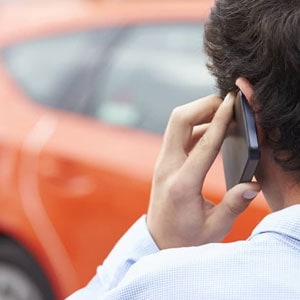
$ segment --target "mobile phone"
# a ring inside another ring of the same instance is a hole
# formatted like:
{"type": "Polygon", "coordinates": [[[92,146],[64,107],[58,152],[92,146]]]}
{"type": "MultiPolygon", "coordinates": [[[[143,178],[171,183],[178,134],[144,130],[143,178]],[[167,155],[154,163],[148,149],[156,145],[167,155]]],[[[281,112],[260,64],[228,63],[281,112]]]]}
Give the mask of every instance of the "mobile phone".
{"type": "Polygon", "coordinates": [[[225,178],[227,190],[239,183],[252,181],[259,159],[260,155],[257,134],[253,112],[245,96],[239,91],[235,100],[233,120],[231,122],[228,128],[227,134],[221,148],[225,178]]]}

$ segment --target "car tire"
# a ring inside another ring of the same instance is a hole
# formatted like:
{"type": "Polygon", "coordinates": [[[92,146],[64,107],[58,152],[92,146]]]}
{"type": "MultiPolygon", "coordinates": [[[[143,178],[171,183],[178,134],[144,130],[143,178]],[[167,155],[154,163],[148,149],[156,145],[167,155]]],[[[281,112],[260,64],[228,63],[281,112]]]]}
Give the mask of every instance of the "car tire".
{"type": "Polygon", "coordinates": [[[21,246],[17,243],[7,238],[0,238],[0,300],[54,300],[55,298],[52,290],[44,274],[38,264],[28,252],[21,246]]]}

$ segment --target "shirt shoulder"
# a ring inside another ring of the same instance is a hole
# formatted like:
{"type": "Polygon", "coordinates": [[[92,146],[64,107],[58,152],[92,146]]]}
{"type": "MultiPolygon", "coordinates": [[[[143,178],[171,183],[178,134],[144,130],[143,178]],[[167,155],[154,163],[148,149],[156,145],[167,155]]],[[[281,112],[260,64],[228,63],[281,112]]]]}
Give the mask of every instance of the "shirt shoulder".
{"type": "Polygon", "coordinates": [[[298,280],[300,273],[299,253],[291,252],[289,247],[276,238],[270,233],[266,233],[250,240],[231,243],[217,243],[194,247],[181,248],[164,250],[141,258],[137,263],[133,265],[118,286],[116,290],[112,291],[112,295],[117,295],[120,297],[107,299],[126,299],[129,294],[131,299],[232,299],[295,299],[300,296],[300,288],[298,280]],[[271,289],[276,285],[276,293],[271,289]]]}

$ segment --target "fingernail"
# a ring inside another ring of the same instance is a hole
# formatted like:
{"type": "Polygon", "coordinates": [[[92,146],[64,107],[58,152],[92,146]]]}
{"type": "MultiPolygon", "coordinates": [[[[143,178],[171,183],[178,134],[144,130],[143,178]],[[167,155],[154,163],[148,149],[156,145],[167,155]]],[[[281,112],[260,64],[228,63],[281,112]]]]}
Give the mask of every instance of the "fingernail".
{"type": "Polygon", "coordinates": [[[232,95],[231,93],[228,93],[224,99],[223,103],[224,101],[224,104],[229,103],[232,95]]]}
{"type": "Polygon", "coordinates": [[[244,192],[243,197],[248,200],[250,200],[254,198],[258,195],[259,192],[251,190],[247,190],[249,191],[244,192]]]}

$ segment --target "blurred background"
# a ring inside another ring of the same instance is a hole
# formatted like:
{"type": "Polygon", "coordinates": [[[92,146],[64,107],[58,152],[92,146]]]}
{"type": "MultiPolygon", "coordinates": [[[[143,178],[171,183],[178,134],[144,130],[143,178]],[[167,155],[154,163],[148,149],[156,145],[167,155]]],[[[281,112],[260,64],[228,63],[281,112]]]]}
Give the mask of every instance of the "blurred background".
{"type": "MultiPolygon", "coordinates": [[[[203,37],[204,23],[214,2],[210,0],[160,0],[101,0],[95,1],[64,0],[34,1],[0,0],[0,300],[59,300],[87,284],[114,244],[132,223],[147,210],[153,167],[160,147],[164,129],[171,111],[176,106],[216,92],[214,82],[206,68],[206,57],[203,51],[203,37]]],[[[256,224],[268,211],[263,201],[259,198],[238,222],[226,241],[245,238],[256,224]]],[[[222,198],[225,188],[221,161],[219,156],[206,181],[205,192],[208,198],[217,203],[222,198]]]]}

